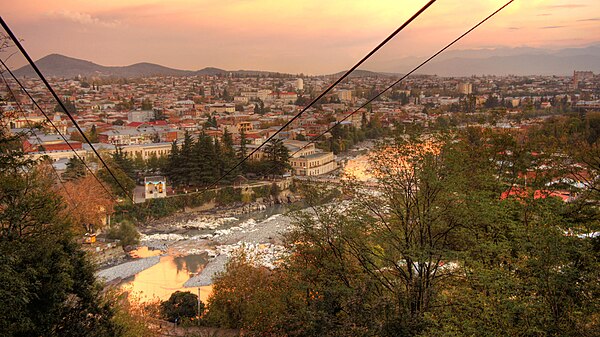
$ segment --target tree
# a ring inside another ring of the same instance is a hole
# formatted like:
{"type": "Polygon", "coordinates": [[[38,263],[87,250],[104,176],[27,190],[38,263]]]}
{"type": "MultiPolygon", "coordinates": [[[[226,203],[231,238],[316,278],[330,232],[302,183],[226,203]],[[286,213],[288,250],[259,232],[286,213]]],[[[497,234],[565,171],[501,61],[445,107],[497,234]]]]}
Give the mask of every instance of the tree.
{"type": "Polygon", "coordinates": [[[65,172],[62,175],[62,179],[65,181],[75,180],[84,177],[86,174],[86,169],[84,164],[82,160],[76,157],[71,157],[67,163],[65,172]]]}
{"type": "Polygon", "coordinates": [[[163,301],[160,305],[160,311],[163,318],[171,322],[181,322],[181,319],[197,317],[198,311],[202,314],[204,310],[204,304],[200,301],[198,301],[198,296],[189,292],[175,291],[167,301],[163,301]]]}
{"type": "Polygon", "coordinates": [[[495,108],[499,106],[500,104],[500,103],[497,97],[491,94],[487,97],[484,107],[490,109],[495,108]]]}
{"type": "Polygon", "coordinates": [[[100,163],[96,163],[101,167],[97,172],[97,176],[112,189],[113,194],[123,197],[131,194],[136,185],[135,180],[136,176],[134,168],[134,163],[132,159],[118,147],[116,147],[114,152],[109,156],[103,156],[104,161],[111,170],[112,174],[100,163]]]}
{"type": "Polygon", "coordinates": [[[75,336],[85,332],[92,336],[112,336],[124,334],[123,328],[113,321],[113,308],[102,296],[102,287],[96,282],[93,265],[86,255],[74,241],[70,219],[59,212],[64,206],[62,198],[56,193],[52,174],[48,166],[25,158],[22,152],[14,147],[16,139],[8,136],[0,128],[0,225],[0,308],[0,324],[3,334],[9,336],[75,336]]]}
{"type": "Polygon", "coordinates": [[[148,99],[144,99],[142,102],[141,106],[141,110],[152,110],[153,108],[152,102],[148,99]]]}
{"type": "Polygon", "coordinates": [[[204,125],[204,128],[216,128],[218,127],[217,123],[216,116],[211,116],[207,114],[207,120],[204,125]]]}
{"type": "MultiPolygon", "coordinates": [[[[232,168],[237,162],[237,155],[234,146],[233,138],[226,128],[223,134],[221,146],[221,155],[216,157],[220,160],[220,165],[222,168],[219,174],[219,177],[232,168]]],[[[240,169],[236,167],[236,169],[228,174],[224,179],[225,182],[230,182],[240,173],[240,169]]]]}
{"type": "Polygon", "coordinates": [[[96,127],[95,123],[91,128],[88,134],[86,135],[91,143],[97,143],[99,142],[98,135],[96,128],[96,127]]]}
{"type": "Polygon", "coordinates": [[[308,97],[303,96],[305,95],[299,94],[294,104],[298,106],[306,106],[309,102],[310,104],[310,98],[308,97]]]}
{"type": "Polygon", "coordinates": [[[280,193],[281,193],[281,190],[277,183],[273,182],[271,185],[270,190],[270,195],[274,198],[278,198],[280,193]]]}
{"type": "Polygon", "coordinates": [[[72,221],[75,225],[73,231],[79,234],[82,230],[92,233],[106,225],[107,217],[113,213],[113,201],[111,197],[93,176],[89,175],[65,183],[59,192],[64,198],[66,208],[61,212],[65,217],[69,216],[72,221]]]}
{"type": "Polygon", "coordinates": [[[290,168],[289,161],[290,156],[289,151],[281,139],[273,139],[265,146],[264,151],[266,155],[266,159],[268,163],[269,168],[272,174],[282,175],[290,168]]]}
{"type": "Polygon", "coordinates": [[[182,178],[179,171],[182,165],[181,160],[182,159],[180,154],[179,147],[177,141],[173,141],[171,146],[171,150],[163,169],[163,173],[167,176],[173,185],[178,185],[182,182],[182,178]]]}
{"type": "MultiPolygon", "coordinates": [[[[237,154],[238,160],[242,160],[245,159],[248,154],[247,146],[249,142],[246,137],[245,129],[241,129],[243,130],[240,130],[240,145],[239,150],[237,154]]],[[[247,168],[246,161],[244,161],[241,166],[241,170],[243,174],[247,172],[247,168]]]]}
{"type": "Polygon", "coordinates": [[[259,114],[264,114],[267,112],[263,102],[261,99],[257,99],[256,103],[254,105],[254,113],[259,114]]]}
{"type": "MultiPolygon", "coordinates": [[[[77,114],[77,109],[73,102],[70,100],[63,100],[63,103],[67,110],[70,114],[77,114]]],[[[63,108],[58,104],[56,104],[54,108],[54,111],[57,112],[65,112],[63,108]]]]}
{"type": "Polygon", "coordinates": [[[159,158],[155,153],[152,153],[148,159],[146,160],[145,165],[146,170],[155,173],[160,171],[162,166],[163,166],[164,161],[164,157],[159,158]]]}
{"type": "Polygon", "coordinates": [[[207,320],[223,326],[241,328],[272,335],[335,336],[362,335],[391,336],[467,336],[484,334],[488,336],[523,335],[566,336],[593,336],[599,327],[597,298],[600,294],[598,239],[564,235],[572,230],[588,233],[598,231],[597,193],[592,189],[576,201],[567,203],[550,195],[548,181],[560,175],[562,163],[552,147],[529,136],[526,141],[507,133],[468,128],[451,136],[430,135],[426,138],[400,138],[394,143],[387,142],[372,155],[372,170],[378,182],[367,187],[351,180],[342,186],[344,201],[335,200],[335,188],[322,186],[304,190],[305,199],[312,211],[296,214],[295,228],[285,239],[290,255],[278,269],[267,272],[246,259],[234,260],[215,281],[207,320]],[[524,183],[524,172],[537,172],[524,183]],[[504,193],[516,186],[521,186],[514,194],[504,193]],[[553,163],[542,170],[541,163],[553,163]]]}
{"type": "Polygon", "coordinates": [[[197,141],[193,146],[192,152],[193,151],[192,166],[190,174],[191,175],[190,182],[195,185],[208,185],[215,181],[218,177],[219,168],[218,161],[215,150],[216,146],[211,137],[201,132],[197,141]]]}
{"type": "Polygon", "coordinates": [[[208,301],[208,311],[203,319],[210,325],[234,329],[244,328],[253,331],[268,331],[273,335],[282,335],[275,329],[276,321],[285,319],[283,302],[286,297],[291,303],[296,301],[295,294],[282,292],[285,288],[278,285],[279,281],[278,276],[283,275],[276,272],[272,273],[265,268],[255,267],[247,258],[244,252],[237,252],[227,263],[225,272],[217,275],[214,281],[212,295],[208,301]],[[259,284],[263,286],[257,288],[259,284]]]}
{"type": "Polygon", "coordinates": [[[119,244],[124,247],[128,246],[132,246],[138,244],[139,240],[140,234],[134,224],[125,220],[120,223],[111,227],[108,232],[108,237],[111,239],[115,239],[119,240],[119,244]]]}
{"type": "Polygon", "coordinates": [[[115,147],[115,151],[111,155],[112,161],[114,165],[115,165],[130,178],[133,179],[135,178],[135,172],[134,168],[135,166],[132,158],[130,158],[128,154],[122,151],[122,148],[118,147],[115,147]]]}

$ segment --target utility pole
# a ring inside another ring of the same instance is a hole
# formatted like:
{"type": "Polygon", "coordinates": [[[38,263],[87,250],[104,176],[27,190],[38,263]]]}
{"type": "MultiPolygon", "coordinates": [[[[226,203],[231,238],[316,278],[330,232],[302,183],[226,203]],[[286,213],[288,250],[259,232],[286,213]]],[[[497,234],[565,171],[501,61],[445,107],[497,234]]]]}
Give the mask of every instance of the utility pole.
{"type": "Polygon", "coordinates": [[[197,312],[198,312],[197,316],[197,324],[199,327],[200,317],[200,311],[201,297],[200,299],[201,291],[201,287],[198,287],[198,295],[197,312]]]}

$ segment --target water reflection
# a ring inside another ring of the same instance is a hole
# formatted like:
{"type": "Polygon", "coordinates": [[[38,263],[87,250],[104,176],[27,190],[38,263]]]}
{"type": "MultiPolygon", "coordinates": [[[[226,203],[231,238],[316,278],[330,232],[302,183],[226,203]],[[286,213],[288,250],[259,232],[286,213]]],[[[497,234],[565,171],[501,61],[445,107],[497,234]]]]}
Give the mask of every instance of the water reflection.
{"type": "MultiPolygon", "coordinates": [[[[168,299],[172,293],[178,290],[183,291],[190,291],[197,294],[199,288],[184,288],[183,285],[191,276],[201,271],[208,261],[208,257],[206,254],[182,256],[167,255],[161,257],[159,263],[135,275],[132,279],[127,281],[122,284],[122,288],[128,291],[135,297],[141,301],[162,300],[168,299]]],[[[201,298],[204,302],[210,293],[212,286],[201,288],[201,298]]]]}
{"type": "Polygon", "coordinates": [[[176,256],[174,259],[178,271],[185,270],[191,273],[198,273],[208,262],[208,258],[207,254],[203,254],[199,255],[176,256]]]}
{"type": "MultiPolygon", "coordinates": [[[[200,272],[208,262],[208,258],[207,254],[192,255],[178,255],[173,250],[160,257],[159,263],[141,272],[122,283],[121,287],[131,293],[133,297],[141,301],[162,300],[167,300],[173,292],[178,290],[183,291],[189,291],[198,295],[198,288],[184,288],[183,285],[191,276],[200,272]]],[[[275,205],[261,211],[236,215],[237,220],[227,223],[221,227],[223,229],[238,225],[243,222],[252,219],[259,221],[266,219],[275,214],[281,214],[287,211],[290,205],[275,205]]],[[[165,253],[158,250],[150,250],[146,247],[141,247],[133,252],[132,250],[131,256],[141,258],[160,255],[165,253]]],[[[212,292],[212,285],[200,287],[200,298],[205,302],[212,292]]],[[[192,229],[185,232],[186,235],[191,236],[209,233],[213,233],[215,230],[203,229],[192,229]]],[[[179,249],[183,242],[179,242],[179,249]]],[[[197,243],[189,241],[194,245],[197,243]]]]}
{"type": "Polygon", "coordinates": [[[145,246],[143,246],[136,249],[134,250],[129,253],[131,257],[136,258],[144,258],[161,255],[162,251],[158,250],[152,250],[145,246]]]}

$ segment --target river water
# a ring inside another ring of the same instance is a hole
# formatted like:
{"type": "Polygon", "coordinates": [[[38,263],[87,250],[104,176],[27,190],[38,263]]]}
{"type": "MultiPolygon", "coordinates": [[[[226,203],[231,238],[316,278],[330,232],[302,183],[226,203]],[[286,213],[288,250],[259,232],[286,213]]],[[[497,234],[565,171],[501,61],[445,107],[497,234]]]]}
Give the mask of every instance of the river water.
{"type": "MultiPolygon", "coordinates": [[[[161,255],[159,263],[147,269],[142,271],[131,278],[125,280],[121,285],[122,289],[130,292],[130,295],[143,302],[148,301],[159,300],[163,301],[168,299],[173,292],[178,291],[188,291],[198,294],[198,288],[186,288],[182,285],[193,275],[201,271],[204,266],[208,263],[208,254],[177,255],[172,251],[161,255]]],[[[142,247],[132,253],[142,258],[145,257],[155,256],[163,252],[156,250],[150,250],[146,247],[142,247]]],[[[206,300],[211,291],[211,286],[200,287],[200,294],[202,301],[206,300]]]]}
{"type": "MultiPolygon", "coordinates": [[[[191,277],[200,273],[210,260],[208,253],[188,253],[186,252],[198,250],[194,248],[202,245],[202,240],[192,239],[196,236],[209,233],[211,231],[191,229],[182,235],[191,239],[182,239],[165,243],[170,247],[165,251],[150,249],[146,246],[142,246],[136,250],[131,252],[133,258],[146,258],[154,256],[161,256],[158,263],[122,281],[120,285],[121,289],[129,292],[130,296],[141,302],[160,300],[167,300],[174,291],[188,291],[198,294],[199,289],[202,302],[206,300],[211,293],[212,285],[191,288],[183,286],[191,277]]],[[[239,215],[236,220],[227,222],[217,229],[226,230],[250,221],[260,223],[280,214],[287,212],[289,208],[283,205],[274,205],[262,211],[239,215]]]]}
{"type": "MultiPolygon", "coordinates": [[[[160,256],[159,262],[127,279],[121,283],[121,288],[129,292],[132,297],[142,302],[157,300],[167,300],[174,291],[189,291],[200,295],[201,300],[206,302],[212,290],[212,285],[191,288],[183,286],[192,277],[199,274],[211,260],[206,252],[198,253],[196,247],[206,247],[208,240],[196,240],[195,236],[210,234],[212,230],[200,229],[202,230],[191,229],[171,241],[167,241],[165,246],[170,247],[165,251],[153,250],[143,246],[131,253],[133,257],[145,258],[153,256],[160,256]]],[[[239,215],[235,220],[228,221],[219,226],[218,230],[238,229],[240,231],[232,232],[228,237],[209,240],[215,245],[252,244],[261,246],[265,243],[269,243],[289,225],[290,220],[286,217],[276,218],[289,210],[288,206],[276,205],[262,211],[239,215]],[[251,223],[249,227],[243,227],[249,222],[251,223]]],[[[368,154],[363,154],[349,160],[345,168],[344,172],[364,181],[371,178],[368,167],[368,154]]]]}

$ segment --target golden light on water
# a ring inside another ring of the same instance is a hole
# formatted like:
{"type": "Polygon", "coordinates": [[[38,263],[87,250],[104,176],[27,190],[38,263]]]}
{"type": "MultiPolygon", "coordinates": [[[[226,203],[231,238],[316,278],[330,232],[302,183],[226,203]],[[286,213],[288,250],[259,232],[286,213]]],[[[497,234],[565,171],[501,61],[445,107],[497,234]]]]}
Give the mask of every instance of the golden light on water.
{"type": "Polygon", "coordinates": [[[144,246],[130,252],[130,255],[135,258],[144,258],[161,255],[162,252],[159,250],[152,250],[147,247],[144,246]]]}
{"type": "MultiPolygon", "coordinates": [[[[133,296],[141,301],[166,300],[176,291],[188,291],[198,295],[198,287],[188,288],[184,287],[184,283],[190,279],[193,274],[201,271],[206,263],[206,257],[198,255],[180,256],[165,255],[161,257],[159,263],[141,272],[134,276],[133,280],[123,283],[121,287],[133,296]]],[[[205,304],[212,291],[212,285],[200,287],[200,298],[205,304]]],[[[155,251],[145,249],[141,249],[136,252],[140,257],[155,256],[155,251]]]]}

